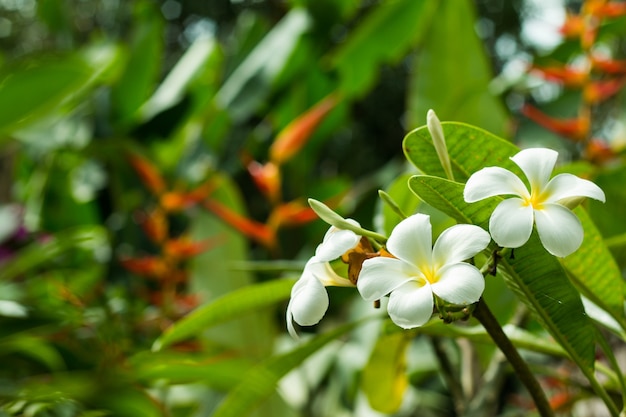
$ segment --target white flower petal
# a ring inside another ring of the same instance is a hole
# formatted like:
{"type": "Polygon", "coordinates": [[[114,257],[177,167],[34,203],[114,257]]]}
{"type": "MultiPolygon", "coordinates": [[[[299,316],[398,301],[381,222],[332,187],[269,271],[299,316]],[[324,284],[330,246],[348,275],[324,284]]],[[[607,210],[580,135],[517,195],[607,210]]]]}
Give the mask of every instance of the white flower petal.
{"type": "Polygon", "coordinates": [[[432,291],[428,282],[421,286],[416,281],[410,281],[397,288],[391,293],[387,309],[390,317],[395,324],[406,329],[418,327],[426,323],[430,318],[433,312],[433,298],[432,291]]]}
{"type": "Polygon", "coordinates": [[[542,210],[535,210],[535,220],[538,233],[541,241],[546,250],[553,255],[560,257],[564,257],[572,253],[578,249],[582,243],[584,234],[582,226],[577,216],[568,209],[558,204],[546,204],[542,210]]]}
{"type": "Polygon", "coordinates": [[[483,276],[476,267],[467,263],[458,262],[460,263],[450,264],[445,266],[438,272],[439,280],[431,285],[432,291],[442,299],[454,304],[471,304],[477,302],[484,291],[485,285],[483,276]]]}
{"type": "Polygon", "coordinates": [[[325,286],[336,286],[347,287],[354,286],[351,281],[338,275],[333,269],[328,262],[321,262],[317,261],[316,257],[312,257],[305,267],[307,273],[311,274],[325,286]]]}
{"type": "Polygon", "coordinates": [[[521,151],[511,158],[522,170],[529,181],[532,190],[539,191],[547,184],[555,165],[558,157],[558,152],[545,148],[529,148],[521,151]]]}
{"type": "Polygon", "coordinates": [[[415,214],[403,220],[393,229],[387,242],[387,250],[396,257],[408,263],[415,265],[426,262],[430,263],[432,255],[432,227],[430,223],[430,216],[422,214],[415,214]]]}
{"type": "Polygon", "coordinates": [[[291,293],[291,299],[288,306],[288,310],[296,323],[303,326],[308,326],[316,324],[322,319],[329,306],[329,301],[327,291],[320,281],[312,277],[304,276],[294,286],[291,293]]]}
{"type": "Polygon", "coordinates": [[[365,300],[370,301],[380,299],[394,290],[406,282],[417,278],[411,275],[421,274],[417,269],[398,259],[382,257],[364,260],[357,282],[358,291],[365,300]]]}
{"type": "Polygon", "coordinates": [[[503,247],[516,248],[521,246],[527,242],[532,232],[533,224],[533,210],[531,206],[525,204],[521,199],[515,198],[511,198],[501,202],[496,208],[492,214],[490,219],[489,230],[494,241],[499,245],[503,247]]]}
{"type": "Polygon", "coordinates": [[[450,227],[439,236],[434,246],[433,253],[433,266],[437,268],[450,263],[456,263],[470,258],[486,248],[491,239],[490,234],[478,226],[463,224],[450,227]]]}
{"type": "Polygon", "coordinates": [[[576,197],[589,197],[600,201],[605,202],[605,195],[601,188],[592,182],[578,177],[571,174],[559,174],[550,180],[542,194],[547,196],[547,202],[557,202],[562,199],[576,197]]]}
{"type": "MultiPolygon", "coordinates": [[[[360,236],[351,231],[339,229],[333,226],[328,229],[321,244],[317,247],[315,255],[319,261],[330,261],[341,257],[344,253],[353,248],[356,247],[360,240],[360,236]]],[[[357,222],[351,219],[345,219],[357,226],[360,226],[357,222]]]]}
{"type": "Polygon", "coordinates": [[[466,184],[464,190],[464,198],[466,202],[471,203],[490,197],[498,195],[516,195],[520,197],[525,198],[529,196],[529,192],[523,182],[513,173],[501,167],[488,167],[480,170],[471,175],[466,184]]]}

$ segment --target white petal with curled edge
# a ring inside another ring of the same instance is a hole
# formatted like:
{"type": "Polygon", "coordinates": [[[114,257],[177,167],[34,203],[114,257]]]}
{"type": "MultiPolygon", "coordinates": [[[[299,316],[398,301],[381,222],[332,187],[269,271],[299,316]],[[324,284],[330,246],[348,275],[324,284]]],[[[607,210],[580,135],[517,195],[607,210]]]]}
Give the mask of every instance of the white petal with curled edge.
{"type": "Polygon", "coordinates": [[[288,308],[295,322],[303,326],[308,326],[316,324],[322,319],[329,306],[329,301],[327,291],[320,281],[311,277],[303,277],[293,286],[291,297],[288,308]]]}
{"type": "Polygon", "coordinates": [[[351,281],[338,275],[333,269],[328,262],[320,262],[316,260],[316,257],[312,257],[305,267],[305,270],[312,275],[325,286],[334,286],[349,287],[354,286],[351,281]]]}
{"type": "Polygon", "coordinates": [[[553,255],[560,257],[564,257],[572,253],[578,249],[583,241],[584,233],[581,223],[577,216],[568,209],[558,204],[545,204],[543,210],[535,210],[535,220],[538,233],[541,241],[546,250],[553,255]]]}
{"type": "Polygon", "coordinates": [[[476,267],[467,263],[461,263],[450,264],[443,267],[438,274],[439,278],[436,283],[431,284],[432,291],[442,299],[451,303],[465,305],[477,302],[484,291],[485,283],[483,276],[476,267]]]}
{"type": "Polygon", "coordinates": [[[500,246],[510,248],[516,248],[521,246],[527,242],[532,232],[533,224],[533,210],[531,206],[525,204],[521,199],[515,198],[511,198],[501,202],[493,212],[490,219],[489,230],[494,241],[500,246]]]}
{"type": "Polygon", "coordinates": [[[435,243],[433,251],[433,267],[438,268],[449,263],[456,263],[470,258],[485,249],[491,240],[490,234],[478,226],[463,224],[459,224],[451,227],[445,230],[439,237],[435,243]]]}
{"type": "Polygon", "coordinates": [[[464,200],[469,203],[475,202],[490,197],[498,195],[515,195],[525,198],[529,196],[529,192],[520,178],[510,171],[500,167],[488,167],[480,170],[471,175],[466,184],[464,190],[464,200]]]}
{"type": "Polygon", "coordinates": [[[420,278],[421,273],[414,267],[398,259],[383,257],[378,257],[364,260],[357,282],[357,288],[362,297],[367,301],[379,300],[406,282],[420,278]]]}
{"type": "Polygon", "coordinates": [[[555,166],[558,156],[558,152],[545,148],[530,148],[521,151],[511,158],[522,170],[528,179],[532,189],[537,191],[544,187],[547,183],[555,166]]]}
{"type": "Polygon", "coordinates": [[[432,255],[432,228],[429,215],[415,214],[403,220],[393,229],[387,242],[387,250],[396,257],[406,262],[415,265],[426,262],[430,264],[432,255]]]}
{"type": "MultiPolygon", "coordinates": [[[[357,246],[360,240],[360,236],[351,231],[339,229],[333,226],[326,232],[322,243],[316,249],[315,257],[320,261],[330,261],[340,257],[349,250],[357,246]]],[[[356,221],[352,220],[351,222],[358,226],[356,221]]],[[[349,221],[352,219],[346,219],[349,221]]]]}
{"type": "Polygon", "coordinates": [[[563,199],[575,197],[589,197],[605,203],[605,195],[601,188],[589,180],[582,179],[572,174],[559,174],[550,180],[543,192],[547,197],[547,202],[553,203],[563,199]]]}
{"type": "Polygon", "coordinates": [[[421,286],[417,281],[410,281],[399,287],[391,293],[387,309],[390,317],[395,324],[405,329],[408,329],[421,326],[429,320],[433,312],[433,306],[434,304],[431,286],[427,283],[421,286]]]}

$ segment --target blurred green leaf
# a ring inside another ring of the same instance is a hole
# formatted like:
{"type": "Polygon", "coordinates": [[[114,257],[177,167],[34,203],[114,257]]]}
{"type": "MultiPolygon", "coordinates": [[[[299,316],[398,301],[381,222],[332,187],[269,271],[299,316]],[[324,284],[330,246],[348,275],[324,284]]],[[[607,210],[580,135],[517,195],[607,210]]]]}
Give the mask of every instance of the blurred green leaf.
{"type": "Polygon", "coordinates": [[[222,107],[227,108],[233,119],[238,120],[244,119],[260,105],[270,90],[274,81],[284,69],[298,44],[300,37],[309,30],[311,22],[305,10],[296,8],[291,10],[263,39],[238,67],[230,75],[217,94],[216,101],[222,107]]]}
{"type": "Polygon", "coordinates": [[[213,52],[215,47],[215,41],[211,38],[200,38],[193,43],[179,60],[146,103],[140,108],[141,116],[143,120],[149,119],[158,113],[178,103],[182,98],[188,86],[201,71],[213,52]]]}
{"type": "MultiPolygon", "coordinates": [[[[386,187],[385,191],[395,202],[404,214],[408,216],[415,213],[420,205],[421,201],[414,196],[410,191],[407,186],[409,178],[414,174],[403,174],[395,179],[393,182],[386,187]]],[[[389,206],[381,200],[378,204],[377,210],[380,215],[378,218],[380,224],[376,226],[383,235],[389,236],[394,227],[403,219],[389,206]]]]}
{"type": "Polygon", "coordinates": [[[110,44],[103,43],[93,45],[76,53],[58,56],[38,57],[5,66],[0,73],[0,132],[9,132],[34,121],[68,103],[68,101],[92,87],[113,69],[119,60],[119,50],[117,46],[110,44]]]}
{"type": "Polygon", "coordinates": [[[229,390],[241,382],[243,376],[253,365],[251,361],[227,354],[219,354],[214,356],[202,357],[188,353],[151,353],[143,352],[130,359],[132,377],[147,383],[166,380],[170,384],[202,383],[219,390],[229,390]]]}
{"type": "Polygon", "coordinates": [[[383,64],[395,63],[405,56],[408,50],[422,40],[436,10],[437,2],[421,0],[397,0],[379,3],[365,18],[333,54],[331,58],[331,65],[338,70],[341,78],[341,91],[347,95],[358,95],[369,89],[378,75],[378,71],[383,64]]]}
{"type": "MultiPolygon", "coordinates": [[[[199,212],[194,217],[190,227],[190,232],[194,240],[216,239],[219,243],[209,250],[193,258],[190,265],[190,290],[199,296],[203,302],[210,303],[226,294],[249,286],[254,283],[254,277],[250,272],[235,268],[236,264],[248,260],[248,241],[243,235],[208,212],[199,212]]],[[[204,340],[247,353],[254,357],[265,357],[272,348],[272,335],[276,332],[271,309],[266,309],[255,314],[241,317],[224,325],[214,326],[203,331],[202,336],[204,340]]],[[[215,174],[215,180],[218,185],[211,197],[235,212],[242,213],[244,209],[242,197],[233,180],[224,175],[215,174]]]]}
{"type": "Polygon", "coordinates": [[[411,336],[405,332],[394,332],[381,335],[377,341],[363,370],[361,386],[372,408],[383,413],[390,414],[399,410],[409,383],[406,371],[407,362],[406,355],[407,349],[411,340],[411,336]]]}
{"type": "Polygon", "coordinates": [[[268,398],[275,390],[279,380],[290,371],[301,364],[304,360],[327,344],[354,328],[359,322],[345,324],[327,333],[319,335],[304,344],[289,352],[271,357],[262,362],[243,375],[242,383],[233,389],[219,406],[212,417],[243,417],[247,415],[264,400],[268,398]]]}
{"type": "Polygon", "coordinates": [[[49,261],[53,260],[58,256],[72,250],[80,249],[89,251],[97,255],[101,255],[108,252],[108,246],[106,234],[103,228],[96,226],[84,226],[61,232],[30,244],[26,247],[18,252],[0,268],[0,281],[14,279],[25,273],[38,267],[49,261]]]}
{"type": "Polygon", "coordinates": [[[623,215],[626,204],[626,177],[626,166],[611,167],[601,172],[592,180],[605,192],[607,198],[605,203],[599,201],[591,200],[588,202],[589,212],[591,217],[604,237],[607,238],[626,233],[626,219],[623,215]]]}
{"type": "Polygon", "coordinates": [[[282,279],[244,287],[224,295],[216,300],[198,308],[169,327],[153,345],[153,350],[159,350],[172,344],[198,334],[203,330],[211,326],[225,322],[273,305],[278,302],[289,298],[295,280],[282,279]]]}
{"type": "Polygon", "coordinates": [[[501,99],[493,96],[489,91],[489,84],[492,78],[491,65],[482,42],[475,32],[476,18],[475,5],[469,0],[434,2],[437,6],[433,19],[429,19],[429,29],[423,34],[424,40],[420,46],[413,65],[408,97],[408,124],[410,128],[425,124],[427,111],[434,108],[440,120],[455,120],[476,125],[502,136],[508,133],[508,114],[501,99]]]}
{"type": "MultiPolygon", "coordinates": [[[[578,291],[573,287],[558,260],[545,251],[536,233],[536,231],[525,245],[514,250],[514,256],[499,259],[498,271],[521,301],[531,310],[540,322],[578,365],[586,371],[593,369],[595,357],[594,334],[593,326],[585,312],[578,291]]],[[[485,229],[491,212],[502,199],[496,196],[476,203],[468,204],[463,199],[463,184],[452,182],[441,178],[421,175],[412,177],[409,183],[410,189],[426,202],[436,208],[443,211],[460,222],[479,225],[485,229]]]]}
{"type": "Polygon", "coordinates": [[[117,117],[123,124],[132,120],[140,106],[145,102],[156,83],[161,71],[164,44],[163,35],[164,24],[156,6],[148,2],[139,2],[135,8],[134,15],[135,23],[127,51],[127,58],[124,69],[119,79],[112,87],[111,96],[114,111],[117,117]]]}
{"type": "Polygon", "coordinates": [[[42,338],[31,335],[25,332],[10,335],[6,337],[0,338],[0,356],[15,353],[31,358],[43,365],[51,371],[57,371],[66,369],[65,361],[59,352],[49,343],[42,338]]]}

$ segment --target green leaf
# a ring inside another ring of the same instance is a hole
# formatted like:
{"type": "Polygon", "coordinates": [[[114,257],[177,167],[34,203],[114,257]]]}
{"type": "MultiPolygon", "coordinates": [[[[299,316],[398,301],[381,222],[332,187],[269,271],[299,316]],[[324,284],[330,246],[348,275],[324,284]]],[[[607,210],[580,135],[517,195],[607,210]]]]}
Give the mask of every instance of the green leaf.
{"type": "Polygon", "coordinates": [[[491,64],[482,42],[475,32],[476,14],[473,3],[469,0],[430,2],[437,4],[435,18],[429,20],[431,24],[424,35],[424,41],[416,54],[408,97],[409,126],[414,127],[424,124],[428,109],[434,109],[441,120],[458,120],[476,125],[501,135],[507,132],[508,115],[502,100],[492,95],[488,87],[492,77],[491,64]]]}
{"type": "Polygon", "coordinates": [[[311,20],[305,10],[297,8],[290,11],[263,39],[238,67],[233,71],[217,94],[216,101],[220,106],[228,109],[233,119],[238,120],[245,119],[261,104],[271,88],[274,81],[278,78],[296,49],[301,36],[308,31],[311,24],[311,20]]]}
{"type": "MultiPolygon", "coordinates": [[[[544,249],[535,232],[524,246],[514,250],[514,256],[499,259],[498,270],[509,286],[534,314],[539,321],[580,367],[587,371],[593,369],[595,349],[594,350],[593,326],[584,310],[579,293],[572,285],[559,261],[544,249]]],[[[466,203],[463,198],[463,184],[452,182],[441,178],[428,176],[413,176],[409,182],[409,186],[413,192],[429,204],[463,223],[475,224],[485,228],[493,208],[502,200],[498,196],[471,204],[466,203]]]]}
{"type": "Polygon", "coordinates": [[[94,226],[85,226],[61,232],[49,237],[43,241],[37,241],[32,243],[20,251],[0,268],[0,281],[15,279],[25,273],[47,262],[52,260],[57,256],[71,250],[79,248],[97,253],[109,250],[105,232],[102,228],[94,226]]]}
{"type": "MultiPolygon", "coordinates": [[[[443,122],[442,126],[455,179],[460,182],[465,182],[471,174],[487,166],[499,166],[510,170],[524,178],[518,166],[512,162],[509,158],[519,152],[519,148],[513,144],[498,137],[480,128],[457,122],[443,122]]],[[[438,157],[433,142],[427,127],[423,126],[408,133],[404,139],[403,144],[404,153],[408,160],[422,172],[428,175],[446,177],[438,157]]]]}
{"type": "Polygon", "coordinates": [[[77,53],[56,57],[36,58],[23,61],[4,67],[0,74],[0,132],[10,132],[26,125],[52,112],[57,111],[59,107],[67,104],[69,100],[93,85],[113,67],[119,59],[119,49],[115,46],[108,44],[97,44],[77,53]]]}
{"type": "Polygon", "coordinates": [[[163,20],[157,8],[148,2],[139,2],[136,7],[134,19],[133,31],[128,47],[128,58],[123,71],[118,81],[112,88],[111,98],[113,105],[113,110],[122,123],[129,122],[141,105],[146,100],[157,81],[161,70],[163,50],[163,20]]]}
{"type": "Polygon", "coordinates": [[[219,354],[213,357],[196,357],[187,353],[164,352],[154,353],[143,352],[130,359],[129,363],[131,367],[130,374],[139,381],[146,383],[167,380],[169,384],[175,385],[179,384],[200,383],[206,384],[213,388],[225,391],[233,388],[242,381],[242,377],[252,366],[251,362],[242,358],[219,354]]]}
{"type": "Polygon", "coordinates": [[[427,26],[434,14],[436,2],[421,0],[396,0],[398,1],[382,2],[375,7],[341,45],[331,58],[332,64],[339,72],[341,79],[341,90],[348,95],[358,95],[370,88],[378,75],[380,67],[386,63],[395,63],[403,57],[411,47],[416,45],[423,37],[427,26]]]}
{"type": "Polygon", "coordinates": [[[158,88],[146,103],[141,108],[141,115],[143,120],[147,120],[162,111],[173,106],[181,100],[188,86],[201,71],[209,59],[215,48],[215,42],[213,38],[200,38],[193,43],[172,69],[158,88]]]}
{"type": "Polygon", "coordinates": [[[361,381],[361,386],[372,408],[382,413],[391,414],[397,411],[400,407],[409,382],[406,370],[406,352],[411,340],[410,334],[406,332],[392,332],[379,337],[370,355],[368,362],[363,370],[361,381]]]}
{"type": "Polygon", "coordinates": [[[289,352],[269,358],[253,368],[243,376],[242,383],[232,390],[211,417],[243,417],[249,414],[252,410],[273,393],[279,380],[290,371],[301,364],[307,357],[316,352],[324,346],[352,329],[360,322],[346,324],[327,333],[319,335],[306,343],[289,352]]]}
{"type": "Polygon", "coordinates": [[[69,56],[64,59],[39,59],[32,62],[26,62],[4,70],[0,76],[0,131],[8,131],[35,119],[60,105],[72,95],[78,91],[81,86],[89,80],[90,70],[87,64],[73,56],[69,56]]]}
{"type": "Polygon", "coordinates": [[[251,285],[234,291],[225,295],[210,303],[196,309],[169,327],[153,345],[153,350],[160,350],[174,343],[196,335],[208,327],[241,317],[244,314],[253,312],[273,305],[288,298],[295,280],[289,279],[280,279],[259,284],[251,285]]]}
{"type": "Polygon", "coordinates": [[[623,323],[624,315],[624,286],[621,272],[600,234],[584,209],[578,206],[575,211],[583,226],[584,232],[584,239],[582,245],[576,252],[562,259],[562,264],[569,273],[570,277],[584,295],[588,297],[591,301],[610,313],[618,322],[623,323]]]}

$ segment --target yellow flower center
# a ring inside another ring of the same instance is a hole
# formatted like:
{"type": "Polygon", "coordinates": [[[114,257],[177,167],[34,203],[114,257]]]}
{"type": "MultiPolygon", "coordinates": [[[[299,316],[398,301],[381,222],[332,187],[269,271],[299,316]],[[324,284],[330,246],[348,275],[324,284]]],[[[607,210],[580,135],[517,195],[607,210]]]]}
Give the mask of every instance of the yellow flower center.
{"type": "Polygon", "coordinates": [[[540,193],[532,192],[529,197],[524,199],[524,205],[526,206],[530,206],[534,209],[537,210],[541,210],[546,199],[546,196],[545,196],[540,193]]]}

